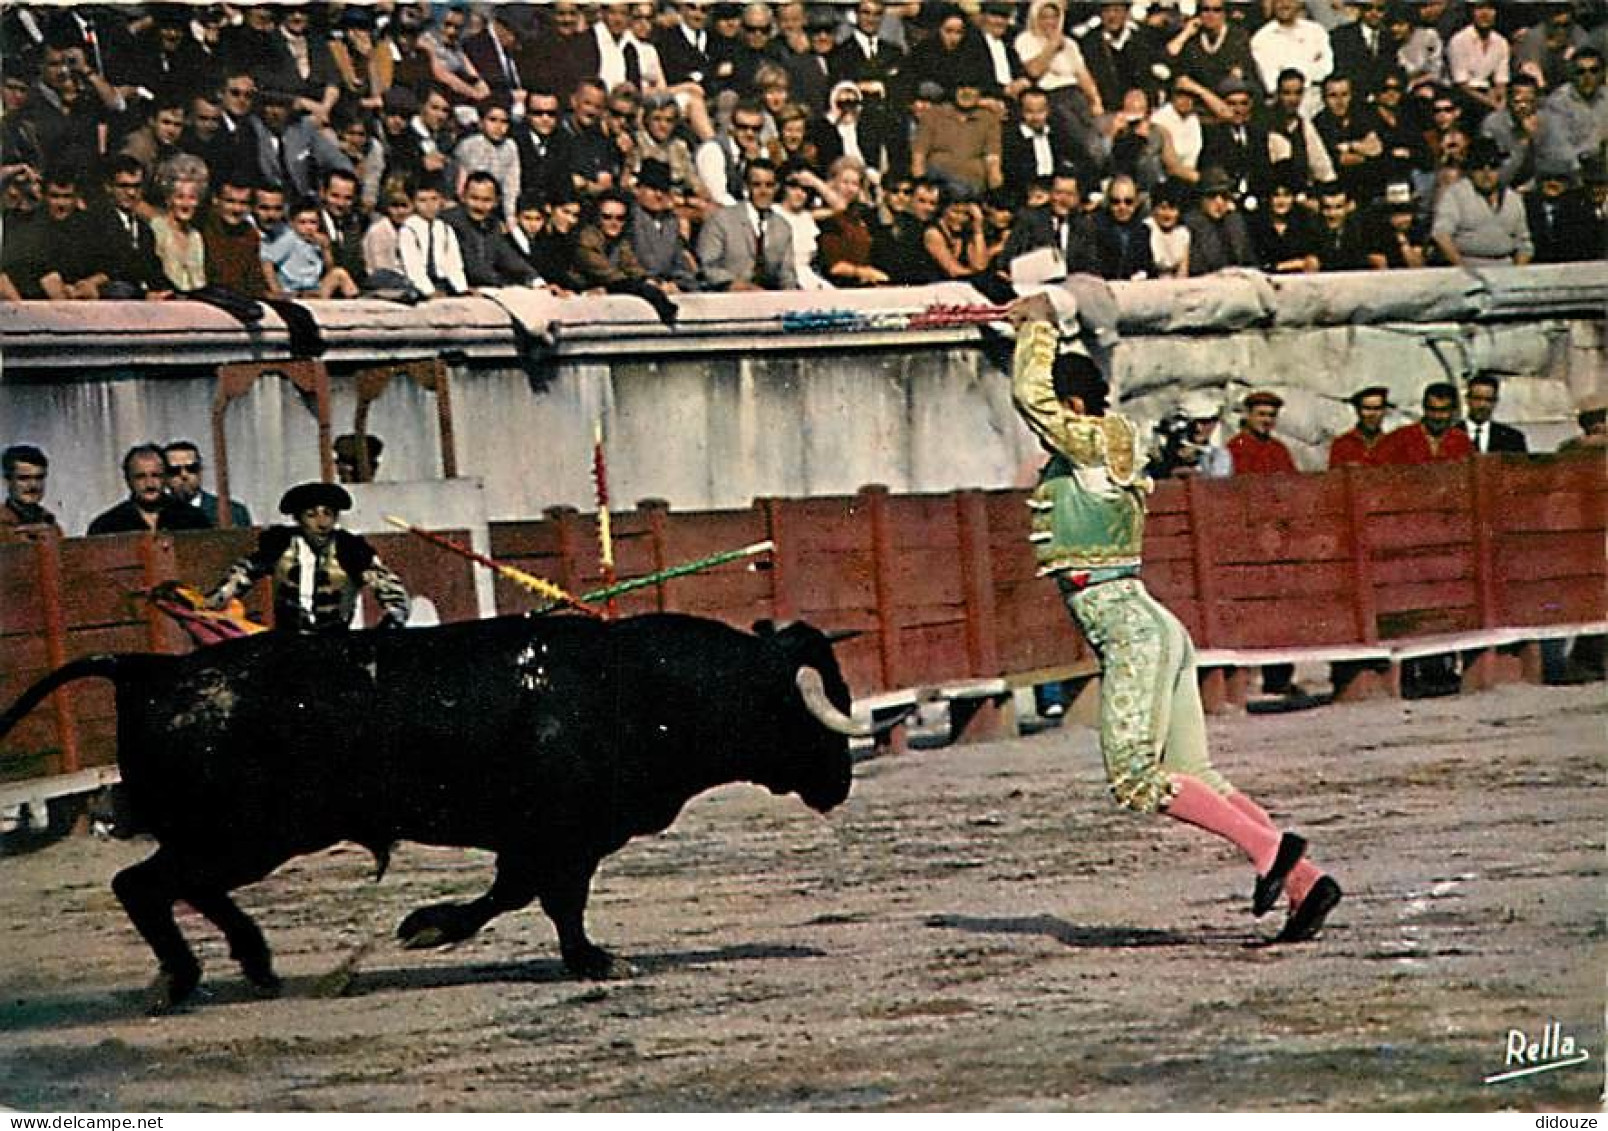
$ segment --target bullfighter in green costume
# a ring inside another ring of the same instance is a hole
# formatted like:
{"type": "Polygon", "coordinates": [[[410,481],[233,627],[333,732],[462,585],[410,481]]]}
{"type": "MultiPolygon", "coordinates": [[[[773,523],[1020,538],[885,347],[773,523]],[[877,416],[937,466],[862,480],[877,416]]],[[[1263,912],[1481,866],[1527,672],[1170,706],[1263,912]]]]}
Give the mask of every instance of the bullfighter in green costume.
{"type": "Polygon", "coordinates": [[[1031,499],[1034,544],[1041,575],[1055,577],[1069,612],[1101,659],[1100,741],[1110,787],[1117,803],[1139,812],[1163,814],[1207,830],[1238,845],[1257,870],[1252,906],[1259,917],[1286,895],[1291,909],[1277,942],[1312,939],[1341,898],[1340,885],[1305,858],[1306,840],[1292,833],[1281,833],[1265,811],[1211,767],[1192,641],[1179,619],[1150,595],[1139,577],[1148,480],[1140,430],[1129,418],[1105,411],[1108,387],[1097,365],[1083,353],[1060,351],[1059,312],[1047,293],[1018,300],[1009,313],[1018,330],[1013,363],[1013,400],[1026,422],[1051,454],[1031,499]]]}

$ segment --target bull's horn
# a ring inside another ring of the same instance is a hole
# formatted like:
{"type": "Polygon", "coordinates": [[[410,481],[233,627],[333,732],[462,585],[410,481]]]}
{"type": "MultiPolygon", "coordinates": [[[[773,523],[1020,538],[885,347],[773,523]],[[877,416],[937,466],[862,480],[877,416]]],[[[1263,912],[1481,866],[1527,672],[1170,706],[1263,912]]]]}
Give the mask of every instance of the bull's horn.
{"type": "Polygon", "coordinates": [[[807,709],[822,725],[837,733],[851,737],[871,737],[876,733],[872,725],[859,723],[836,707],[827,696],[821,674],[812,667],[804,666],[798,670],[795,681],[807,709]]]}

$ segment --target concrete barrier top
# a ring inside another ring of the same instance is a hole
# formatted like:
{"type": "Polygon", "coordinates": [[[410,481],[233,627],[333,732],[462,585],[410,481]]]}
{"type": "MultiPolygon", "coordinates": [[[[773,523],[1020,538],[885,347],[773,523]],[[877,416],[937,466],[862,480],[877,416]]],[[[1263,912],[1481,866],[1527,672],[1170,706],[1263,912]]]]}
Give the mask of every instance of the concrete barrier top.
{"type": "MultiPolygon", "coordinates": [[[[984,296],[961,282],[926,287],[681,295],[678,324],[666,327],[642,299],[615,295],[557,296],[528,288],[489,289],[477,297],[441,299],[413,306],[375,300],[312,301],[306,304],[323,334],[326,362],[366,362],[435,356],[506,362],[524,357],[695,353],[716,350],[855,349],[887,345],[975,340],[981,331],[967,324],[910,331],[907,318],[936,305],[982,305],[984,296]]],[[[1608,262],[1468,270],[1450,268],[1283,276],[1238,269],[1200,278],[1118,282],[1110,285],[1122,334],[1231,334],[1248,328],[1551,317],[1576,314],[1599,318],[1608,302],[1608,262]]],[[[256,325],[244,325],[216,308],[189,301],[0,304],[0,334],[6,342],[4,378],[29,371],[215,364],[286,356],[290,343],[284,324],[271,310],[256,325]]]]}

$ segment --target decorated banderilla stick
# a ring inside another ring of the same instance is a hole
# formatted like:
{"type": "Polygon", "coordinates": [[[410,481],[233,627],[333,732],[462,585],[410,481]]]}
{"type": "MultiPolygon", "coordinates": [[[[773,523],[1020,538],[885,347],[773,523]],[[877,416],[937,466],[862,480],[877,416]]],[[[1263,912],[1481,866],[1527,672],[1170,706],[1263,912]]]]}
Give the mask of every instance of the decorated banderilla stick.
{"type": "Polygon", "coordinates": [[[592,616],[601,616],[600,612],[589,604],[585,598],[577,598],[555,584],[498,561],[468,548],[460,546],[439,535],[416,526],[399,517],[386,515],[386,521],[437,546],[466,558],[521,586],[555,604],[548,607],[565,606],[573,608],[592,616]]]}
{"type": "MultiPolygon", "coordinates": [[[[656,585],[675,578],[692,574],[743,558],[773,551],[776,544],[769,539],[751,545],[683,563],[643,576],[626,580],[607,587],[591,591],[582,596],[581,601],[592,602],[610,599],[631,592],[656,585]]],[[[537,611],[541,613],[552,611],[555,605],[537,611]]]]}
{"type": "MultiPolygon", "coordinates": [[[[601,573],[605,588],[613,586],[617,580],[613,552],[611,517],[609,509],[609,495],[606,458],[603,442],[602,421],[600,417],[594,424],[593,472],[597,510],[596,520],[599,545],[601,573]]],[[[608,615],[612,617],[616,611],[614,599],[610,595],[606,606],[608,615]]]]}

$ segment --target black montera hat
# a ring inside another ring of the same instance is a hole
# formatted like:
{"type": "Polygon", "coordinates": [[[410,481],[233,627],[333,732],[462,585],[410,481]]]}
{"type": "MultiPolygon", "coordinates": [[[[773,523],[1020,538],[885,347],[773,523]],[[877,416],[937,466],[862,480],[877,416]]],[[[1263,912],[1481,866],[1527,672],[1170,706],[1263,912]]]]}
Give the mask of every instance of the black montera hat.
{"type": "Polygon", "coordinates": [[[290,488],[282,497],[279,503],[279,513],[293,517],[313,507],[326,506],[336,511],[348,511],[353,507],[353,501],[349,493],[338,484],[323,482],[308,482],[290,488]]]}

